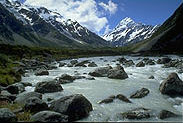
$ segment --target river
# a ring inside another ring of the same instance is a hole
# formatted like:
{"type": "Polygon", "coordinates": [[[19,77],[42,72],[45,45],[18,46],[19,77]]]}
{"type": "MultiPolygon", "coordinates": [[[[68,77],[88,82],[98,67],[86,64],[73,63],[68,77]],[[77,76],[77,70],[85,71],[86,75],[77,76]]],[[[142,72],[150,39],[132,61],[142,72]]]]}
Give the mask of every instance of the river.
{"type": "MultiPolygon", "coordinates": [[[[117,116],[117,114],[136,108],[140,107],[144,107],[153,110],[155,114],[163,109],[165,109],[181,115],[183,112],[183,97],[170,98],[169,96],[163,95],[160,93],[159,88],[160,83],[172,72],[176,72],[177,68],[162,68],[162,65],[157,64],[155,65],[147,65],[144,67],[138,67],[140,68],[134,66],[130,67],[123,67],[130,78],[123,80],[119,80],[111,79],[104,77],[95,77],[95,80],[80,79],[76,80],[72,83],[62,85],[64,91],[55,93],[45,94],[44,93],[43,100],[47,101],[47,98],[58,99],[64,96],[74,94],[83,94],[92,104],[94,109],[87,118],[82,119],[81,121],[183,121],[182,117],[169,118],[164,120],[160,120],[157,116],[147,119],[139,120],[133,120],[123,119],[117,116]],[[134,92],[142,88],[147,88],[151,91],[146,97],[138,99],[129,99],[134,103],[126,103],[121,101],[117,99],[112,103],[106,104],[98,104],[97,102],[107,98],[112,95],[122,94],[128,97],[134,92]],[[152,74],[156,79],[148,79],[152,74]]],[[[70,75],[76,74],[76,72],[85,76],[89,76],[85,73],[92,71],[97,67],[59,67],[56,69],[49,71],[49,76],[35,76],[33,72],[27,73],[27,77],[23,77],[22,82],[29,82],[34,85],[31,87],[26,87],[26,92],[34,91],[36,83],[40,82],[54,79],[66,73],[70,75]]],[[[104,57],[81,58],[77,61],[89,60],[93,61],[100,67],[110,65],[114,67],[118,61],[115,62],[113,61],[122,56],[106,56],[104,57]]],[[[143,59],[143,57],[137,57],[123,56],[128,59],[132,59],[136,63],[143,59]]],[[[181,57],[175,56],[169,56],[169,57],[182,59],[181,57]]],[[[178,74],[181,80],[183,80],[183,74],[178,74]]],[[[156,60],[160,57],[148,57],[156,60]]],[[[67,63],[71,60],[65,60],[61,62],[65,62],[67,63]]],[[[57,62],[56,64],[58,67],[59,65],[57,62]]]]}

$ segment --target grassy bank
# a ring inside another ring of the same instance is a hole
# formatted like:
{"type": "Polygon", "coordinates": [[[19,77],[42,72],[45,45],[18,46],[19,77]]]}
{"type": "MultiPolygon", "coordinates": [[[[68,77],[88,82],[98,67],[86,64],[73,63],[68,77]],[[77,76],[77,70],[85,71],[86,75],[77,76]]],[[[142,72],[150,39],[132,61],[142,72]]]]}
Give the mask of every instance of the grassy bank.
{"type": "Polygon", "coordinates": [[[51,58],[59,61],[60,60],[74,58],[86,57],[103,56],[112,56],[125,54],[129,53],[128,47],[120,48],[112,48],[104,47],[99,49],[95,48],[80,49],[62,48],[58,49],[54,48],[34,47],[20,46],[16,45],[16,46],[5,44],[0,44],[0,85],[2,86],[6,86],[10,84],[16,83],[16,82],[20,81],[20,75],[16,73],[13,69],[14,67],[18,67],[17,64],[14,64],[14,61],[19,61],[24,58],[29,59],[40,59],[38,60],[43,61],[46,59],[51,57],[51,58]]]}

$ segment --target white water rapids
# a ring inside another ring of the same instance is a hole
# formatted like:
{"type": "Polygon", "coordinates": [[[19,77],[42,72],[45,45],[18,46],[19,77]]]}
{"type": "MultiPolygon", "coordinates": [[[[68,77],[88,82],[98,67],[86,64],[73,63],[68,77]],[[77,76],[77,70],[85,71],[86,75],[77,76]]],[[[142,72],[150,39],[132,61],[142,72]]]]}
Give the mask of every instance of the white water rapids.
{"type": "MultiPolygon", "coordinates": [[[[91,80],[81,79],[76,80],[72,83],[66,84],[61,84],[64,90],[61,92],[46,94],[43,95],[43,100],[47,101],[47,98],[58,99],[61,97],[73,94],[83,94],[92,104],[94,109],[87,118],[82,119],[81,121],[183,121],[183,117],[168,118],[164,120],[160,120],[159,118],[155,116],[151,118],[147,119],[139,120],[130,120],[124,119],[117,117],[117,114],[133,109],[140,107],[142,107],[153,110],[156,115],[159,112],[163,109],[165,109],[175,113],[182,115],[183,111],[183,97],[170,98],[169,96],[163,95],[160,93],[159,88],[160,83],[166,78],[167,78],[170,73],[178,71],[176,68],[162,68],[162,65],[154,65],[147,65],[144,67],[138,67],[140,68],[134,66],[130,67],[123,67],[130,78],[123,80],[119,80],[111,79],[104,77],[95,77],[95,80],[91,80]],[[107,98],[112,95],[122,94],[129,98],[132,93],[143,88],[143,87],[149,89],[150,93],[146,97],[138,99],[129,99],[134,103],[126,103],[117,99],[114,100],[114,102],[107,104],[98,104],[97,102],[107,98]],[[148,79],[152,74],[156,79],[148,79]]],[[[34,90],[36,83],[41,82],[47,80],[51,80],[64,74],[74,75],[76,70],[82,75],[87,76],[88,73],[96,69],[96,67],[92,68],[93,67],[58,67],[57,69],[49,71],[49,76],[35,76],[33,72],[29,72],[27,77],[23,77],[22,81],[32,83],[34,87],[26,87],[26,91],[30,92],[34,90]]],[[[122,56],[110,56],[106,57],[79,58],[78,61],[89,60],[93,61],[100,67],[110,65],[114,67],[118,62],[112,62],[122,56]],[[105,59],[108,62],[104,62],[105,59]]],[[[123,56],[128,60],[132,59],[136,63],[143,59],[143,57],[137,57],[123,56]]],[[[183,74],[178,74],[181,80],[183,80],[183,74]]],[[[71,60],[65,60],[61,62],[69,63],[71,60]]],[[[173,58],[177,58],[182,59],[181,57],[175,56],[170,56],[173,58]]],[[[160,57],[148,57],[156,60],[160,57]]]]}

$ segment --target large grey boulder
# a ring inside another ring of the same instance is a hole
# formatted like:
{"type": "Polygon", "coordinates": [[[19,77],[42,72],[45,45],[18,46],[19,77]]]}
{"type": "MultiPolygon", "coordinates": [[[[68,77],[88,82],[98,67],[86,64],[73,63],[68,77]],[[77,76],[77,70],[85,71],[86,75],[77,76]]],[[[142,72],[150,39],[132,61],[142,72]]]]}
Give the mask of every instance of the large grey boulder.
{"type": "Polygon", "coordinates": [[[46,82],[41,82],[37,83],[34,91],[40,93],[44,94],[45,93],[51,93],[58,92],[63,90],[62,86],[55,81],[50,81],[46,82]]]}
{"type": "Polygon", "coordinates": [[[37,92],[25,92],[27,93],[22,93],[16,96],[18,97],[15,99],[15,102],[21,104],[25,104],[27,99],[29,99],[31,97],[36,97],[40,99],[42,99],[42,94],[37,92]]]}
{"type": "Polygon", "coordinates": [[[109,67],[102,67],[98,68],[88,74],[95,77],[107,77],[107,75],[110,69],[111,71],[112,67],[107,66],[109,67]]]}
{"type": "Polygon", "coordinates": [[[26,100],[24,107],[24,110],[29,111],[35,113],[39,112],[40,111],[47,110],[48,109],[48,105],[40,99],[36,97],[30,97],[30,98],[26,100]]]}
{"type": "Polygon", "coordinates": [[[133,94],[129,97],[131,98],[142,98],[148,95],[150,91],[146,88],[142,88],[142,89],[137,91],[133,94]]]}
{"type": "Polygon", "coordinates": [[[61,114],[57,112],[49,111],[43,111],[39,112],[35,114],[32,116],[31,117],[31,121],[36,122],[68,122],[68,116],[61,114]]]}
{"type": "Polygon", "coordinates": [[[128,76],[126,72],[125,72],[123,67],[121,66],[117,66],[117,67],[112,69],[108,71],[107,77],[113,79],[124,79],[128,78],[128,76]]]}
{"type": "Polygon", "coordinates": [[[171,96],[176,95],[183,95],[183,82],[178,76],[176,73],[172,73],[166,78],[168,79],[166,79],[160,84],[160,88],[159,89],[162,94],[166,94],[171,96]]]}
{"type": "Polygon", "coordinates": [[[69,121],[73,121],[81,119],[89,115],[89,112],[93,110],[92,105],[83,95],[79,94],[75,94],[75,95],[68,96],[61,98],[58,100],[52,102],[50,108],[52,110],[56,112],[58,112],[69,116],[69,121]]]}
{"type": "Polygon", "coordinates": [[[139,108],[125,112],[121,114],[123,118],[130,119],[139,119],[150,118],[150,110],[148,109],[142,108],[139,108]]]}
{"type": "Polygon", "coordinates": [[[16,116],[10,109],[6,108],[0,108],[0,122],[4,123],[5,122],[16,122],[17,120],[16,116]]]}

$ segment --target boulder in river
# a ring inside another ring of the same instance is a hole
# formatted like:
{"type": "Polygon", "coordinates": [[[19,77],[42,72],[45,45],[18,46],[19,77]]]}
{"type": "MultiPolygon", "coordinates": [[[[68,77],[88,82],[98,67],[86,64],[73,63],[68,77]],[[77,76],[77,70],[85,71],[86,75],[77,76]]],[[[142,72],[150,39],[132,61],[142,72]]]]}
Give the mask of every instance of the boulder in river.
{"type": "Polygon", "coordinates": [[[150,118],[150,110],[148,109],[142,108],[139,108],[125,112],[121,114],[123,118],[130,119],[139,119],[150,118]]]}
{"type": "Polygon", "coordinates": [[[63,74],[62,76],[61,74],[61,77],[58,78],[64,80],[74,81],[76,79],[72,76],[67,74],[63,74]]]}
{"type": "Polygon", "coordinates": [[[174,113],[166,110],[162,110],[159,114],[159,118],[162,119],[171,118],[169,117],[174,117],[179,116],[174,113]]]}
{"type": "Polygon", "coordinates": [[[178,95],[183,95],[183,81],[178,77],[177,73],[172,73],[166,78],[168,79],[166,79],[160,84],[160,88],[159,89],[162,94],[166,94],[171,96],[178,95]]]}
{"type": "Polygon", "coordinates": [[[149,79],[154,79],[155,77],[153,75],[148,78],[149,79]]]}
{"type": "Polygon", "coordinates": [[[170,62],[171,60],[171,58],[165,57],[157,60],[157,64],[165,64],[170,62]]]}
{"type": "Polygon", "coordinates": [[[97,67],[97,64],[94,62],[92,62],[88,64],[88,67],[97,67]]]}
{"type": "Polygon", "coordinates": [[[62,67],[66,65],[66,63],[62,62],[60,62],[59,65],[59,67],[62,67]]]}
{"type": "Polygon", "coordinates": [[[84,64],[86,64],[90,63],[89,60],[85,60],[80,62],[76,64],[75,63],[75,67],[88,67],[84,64]]]}
{"type": "Polygon", "coordinates": [[[101,67],[94,70],[94,71],[89,73],[89,75],[96,77],[107,77],[107,75],[110,69],[111,71],[112,67],[101,67]]]}
{"type": "Polygon", "coordinates": [[[145,67],[145,63],[142,61],[141,61],[135,65],[137,66],[135,67],[145,67]]]}
{"type": "Polygon", "coordinates": [[[72,65],[74,65],[78,63],[78,61],[76,60],[71,60],[70,63],[72,65]]]}
{"type": "Polygon", "coordinates": [[[10,86],[6,87],[6,89],[9,93],[14,94],[18,94],[19,92],[19,88],[15,85],[8,85],[10,86]]]}
{"type": "Polygon", "coordinates": [[[0,120],[2,123],[9,122],[16,122],[17,121],[17,117],[16,116],[10,109],[6,108],[0,108],[0,120]]]}
{"type": "Polygon", "coordinates": [[[15,100],[16,98],[16,94],[12,94],[5,90],[3,90],[0,94],[0,101],[4,101],[11,102],[15,100]]]}
{"type": "Polygon", "coordinates": [[[31,97],[36,97],[40,99],[42,99],[42,94],[37,92],[26,92],[24,93],[19,93],[21,94],[17,95],[17,99],[16,97],[15,102],[21,104],[25,104],[27,99],[29,99],[31,97]]]}
{"type": "Polygon", "coordinates": [[[127,103],[132,103],[127,97],[122,94],[119,94],[115,97],[118,99],[127,103]]]}
{"type": "Polygon", "coordinates": [[[49,75],[49,72],[47,70],[43,69],[40,69],[36,71],[35,75],[38,76],[49,75]]]}
{"type": "Polygon", "coordinates": [[[73,95],[68,96],[64,97],[63,97],[57,100],[52,102],[50,108],[52,110],[56,112],[58,112],[68,116],[69,121],[74,121],[79,120],[89,115],[89,112],[93,110],[92,105],[83,95],[79,94],[75,94],[73,95]]]}
{"type": "Polygon", "coordinates": [[[49,111],[43,111],[39,112],[35,114],[32,116],[31,117],[31,121],[36,122],[68,122],[68,116],[61,114],[57,112],[49,111]]]}
{"type": "Polygon", "coordinates": [[[149,65],[155,65],[155,64],[154,60],[150,59],[144,62],[146,63],[144,64],[149,65]]]}
{"type": "Polygon", "coordinates": [[[142,88],[142,89],[137,91],[133,94],[129,97],[131,98],[142,98],[148,95],[150,91],[146,88],[142,88]]]}
{"type": "Polygon", "coordinates": [[[41,82],[37,83],[35,88],[35,92],[41,93],[45,94],[43,93],[51,93],[58,92],[63,90],[62,86],[55,81],[48,81],[46,82],[41,82]]]}
{"type": "Polygon", "coordinates": [[[26,100],[26,102],[24,106],[24,110],[29,111],[35,113],[39,112],[40,111],[47,110],[48,109],[48,105],[40,99],[36,97],[30,97],[30,98],[26,100]]]}
{"type": "Polygon", "coordinates": [[[109,70],[107,76],[108,78],[115,79],[124,79],[128,78],[128,76],[126,72],[125,72],[123,67],[121,66],[117,66],[117,67],[109,70]]]}
{"type": "Polygon", "coordinates": [[[105,103],[105,104],[110,103],[112,103],[114,99],[112,98],[108,98],[106,99],[105,99],[101,101],[97,102],[100,104],[105,103]]]}

